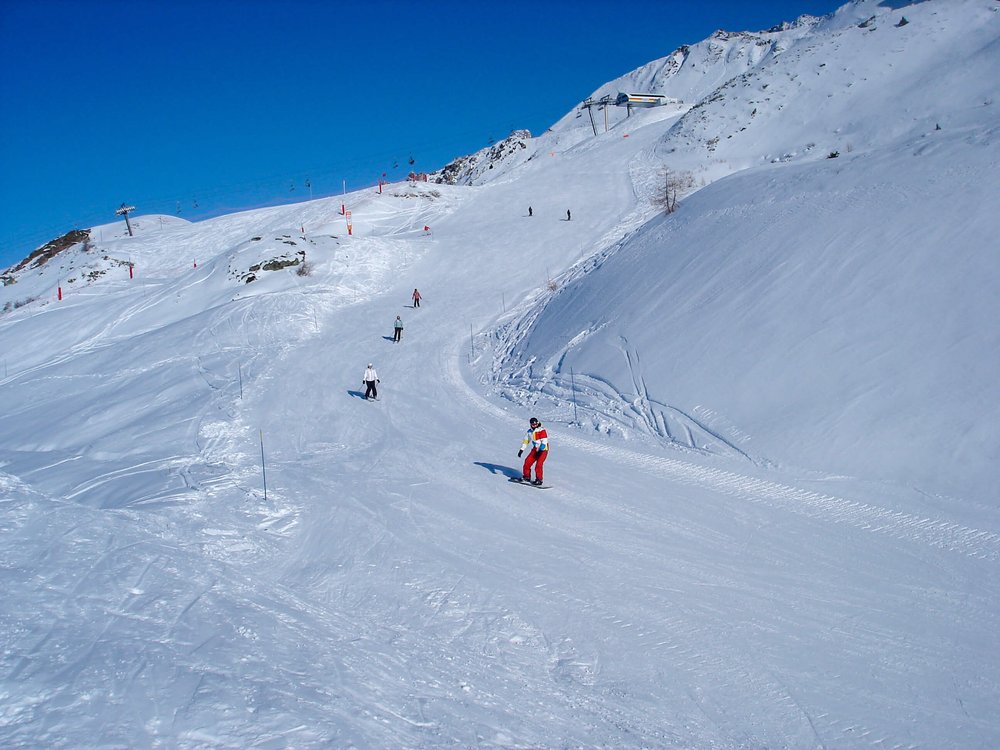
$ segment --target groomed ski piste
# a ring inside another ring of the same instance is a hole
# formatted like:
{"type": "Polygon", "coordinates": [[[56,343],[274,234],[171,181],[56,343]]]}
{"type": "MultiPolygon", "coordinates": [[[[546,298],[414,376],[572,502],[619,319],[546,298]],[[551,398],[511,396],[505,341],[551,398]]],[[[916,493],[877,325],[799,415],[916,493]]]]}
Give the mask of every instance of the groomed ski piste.
{"type": "MultiPolygon", "coordinates": [[[[72,247],[0,289],[0,375],[0,746],[7,748],[983,748],[1000,747],[1000,509],[998,505],[998,221],[984,198],[1000,193],[997,105],[983,102],[995,83],[1000,15],[991,1],[931,2],[891,11],[868,0],[772,34],[783,54],[761,60],[759,38],[717,37],[691,48],[731,71],[701,91],[685,78],[684,105],[634,113],[595,137],[585,114],[572,113],[516,156],[464,184],[393,184],[348,195],[350,235],[337,197],[191,222],[147,215],[92,230],[89,247],[72,247]],[[522,467],[517,452],[530,415],[544,420],[552,445],[542,494],[510,486],[522,467]],[[704,147],[744,103],[737,85],[716,89],[747,74],[748,91],[783,101],[769,116],[762,102],[744,134],[704,147]],[[654,204],[667,159],[694,179],[670,217],[654,204]],[[365,402],[361,376],[368,361],[379,370],[379,401],[365,402]],[[814,126],[787,112],[823,111],[814,126]],[[396,314],[406,325],[401,343],[391,341],[396,314]]],[[[607,90],[643,79],[643,68],[607,90]]]]}

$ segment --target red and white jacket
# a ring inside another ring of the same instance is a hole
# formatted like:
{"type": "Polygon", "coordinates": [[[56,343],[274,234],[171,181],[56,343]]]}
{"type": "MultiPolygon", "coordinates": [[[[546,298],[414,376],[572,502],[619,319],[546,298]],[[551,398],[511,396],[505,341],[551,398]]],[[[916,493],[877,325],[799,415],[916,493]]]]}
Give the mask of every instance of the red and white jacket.
{"type": "Polygon", "coordinates": [[[547,432],[543,426],[541,424],[536,428],[529,428],[522,443],[522,450],[527,449],[529,446],[534,450],[538,452],[546,452],[549,448],[547,432]]]}

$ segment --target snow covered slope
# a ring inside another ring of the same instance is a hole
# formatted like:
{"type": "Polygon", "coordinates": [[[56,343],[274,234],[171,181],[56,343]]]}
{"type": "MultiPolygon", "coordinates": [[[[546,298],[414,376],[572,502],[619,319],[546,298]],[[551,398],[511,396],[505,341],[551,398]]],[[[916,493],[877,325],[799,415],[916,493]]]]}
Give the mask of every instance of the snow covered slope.
{"type": "MultiPolygon", "coordinates": [[[[741,454],[759,463],[783,464],[917,485],[928,491],[995,499],[1000,438],[991,425],[999,416],[995,373],[1000,372],[997,292],[1000,284],[991,196],[1000,192],[995,97],[1000,85],[990,71],[1000,69],[996,3],[923,3],[894,10],[862,1],[827,19],[806,18],[765,33],[716,35],[598,89],[593,98],[631,86],[679,97],[702,97],[676,122],[653,110],[615,123],[624,136],[639,124],[665,130],[652,152],[640,155],[632,177],[640,192],[661,189],[648,165],[660,164],[677,176],[691,170],[687,188],[738,170],[741,176],[712,185],[669,219],[660,219],[613,250],[596,274],[571,270],[558,296],[503,335],[506,353],[494,362],[492,380],[528,392],[572,395],[571,375],[590,398],[585,421],[604,429],[636,429],[688,445],[741,454]]],[[[556,129],[574,127],[569,115],[556,129]]]]}
{"type": "Polygon", "coordinates": [[[349,194],[350,232],[338,198],[247,212],[193,224],[154,216],[94,229],[5,274],[0,294],[0,747],[240,747],[993,748],[1000,745],[1000,505],[997,501],[997,224],[988,199],[997,192],[997,84],[1000,8],[993,0],[935,0],[895,9],[862,0],[825,19],[806,18],[765,34],[719,34],[688,49],[683,66],[655,62],[597,92],[656,85],[685,104],[610,118],[608,133],[573,113],[516,151],[480,155],[454,184],[417,183],[349,194]],[[528,416],[541,416],[552,439],[547,493],[509,483],[528,416]],[[663,168],[691,175],[677,212],[664,217],[655,205],[663,168]],[[364,401],[361,374],[369,361],[379,369],[381,401],[364,401]],[[399,345],[390,340],[396,314],[406,325],[399,345]]]}
{"type": "Polygon", "coordinates": [[[495,381],[524,389],[524,400],[554,392],[561,402],[571,398],[573,373],[585,424],[626,434],[638,430],[689,446],[741,453],[755,461],[915,485],[929,492],[959,494],[994,503],[1000,442],[997,375],[1000,370],[1000,266],[996,247],[997,223],[988,206],[990,195],[1000,194],[1000,129],[990,126],[933,131],[892,148],[774,170],[757,170],[718,182],[696,194],[672,217],[660,219],[626,241],[605,262],[587,274],[573,273],[527,328],[519,322],[504,338],[505,356],[493,363],[495,381]]]}

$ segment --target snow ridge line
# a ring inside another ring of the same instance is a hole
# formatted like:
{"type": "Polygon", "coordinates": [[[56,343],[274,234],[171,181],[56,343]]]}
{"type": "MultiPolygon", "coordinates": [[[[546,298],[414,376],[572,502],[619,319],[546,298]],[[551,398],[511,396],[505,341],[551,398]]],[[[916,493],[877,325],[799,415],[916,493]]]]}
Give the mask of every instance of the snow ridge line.
{"type": "MultiPolygon", "coordinates": [[[[894,511],[830,494],[799,488],[773,481],[669,458],[638,453],[618,447],[601,445],[577,436],[564,434],[559,437],[560,443],[583,451],[608,457],[624,465],[682,484],[705,487],[734,498],[748,500],[771,507],[786,509],[814,518],[845,524],[905,541],[919,543],[965,555],[977,559],[993,561],[1000,560],[1000,533],[977,529],[953,522],[894,511]]],[[[455,340],[446,373],[454,392],[463,394],[473,406],[503,421],[521,423],[511,415],[488,401],[473,389],[460,372],[460,348],[465,341],[455,340]]]]}

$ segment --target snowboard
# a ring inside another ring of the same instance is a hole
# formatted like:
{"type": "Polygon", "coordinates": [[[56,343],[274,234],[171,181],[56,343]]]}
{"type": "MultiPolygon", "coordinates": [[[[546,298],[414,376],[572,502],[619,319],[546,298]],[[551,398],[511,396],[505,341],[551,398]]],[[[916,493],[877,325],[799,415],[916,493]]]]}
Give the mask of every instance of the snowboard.
{"type": "Polygon", "coordinates": [[[526,481],[519,477],[511,477],[509,480],[511,483],[523,485],[532,487],[538,489],[547,489],[551,488],[551,485],[544,484],[540,485],[536,485],[531,483],[530,481],[526,481]]]}

